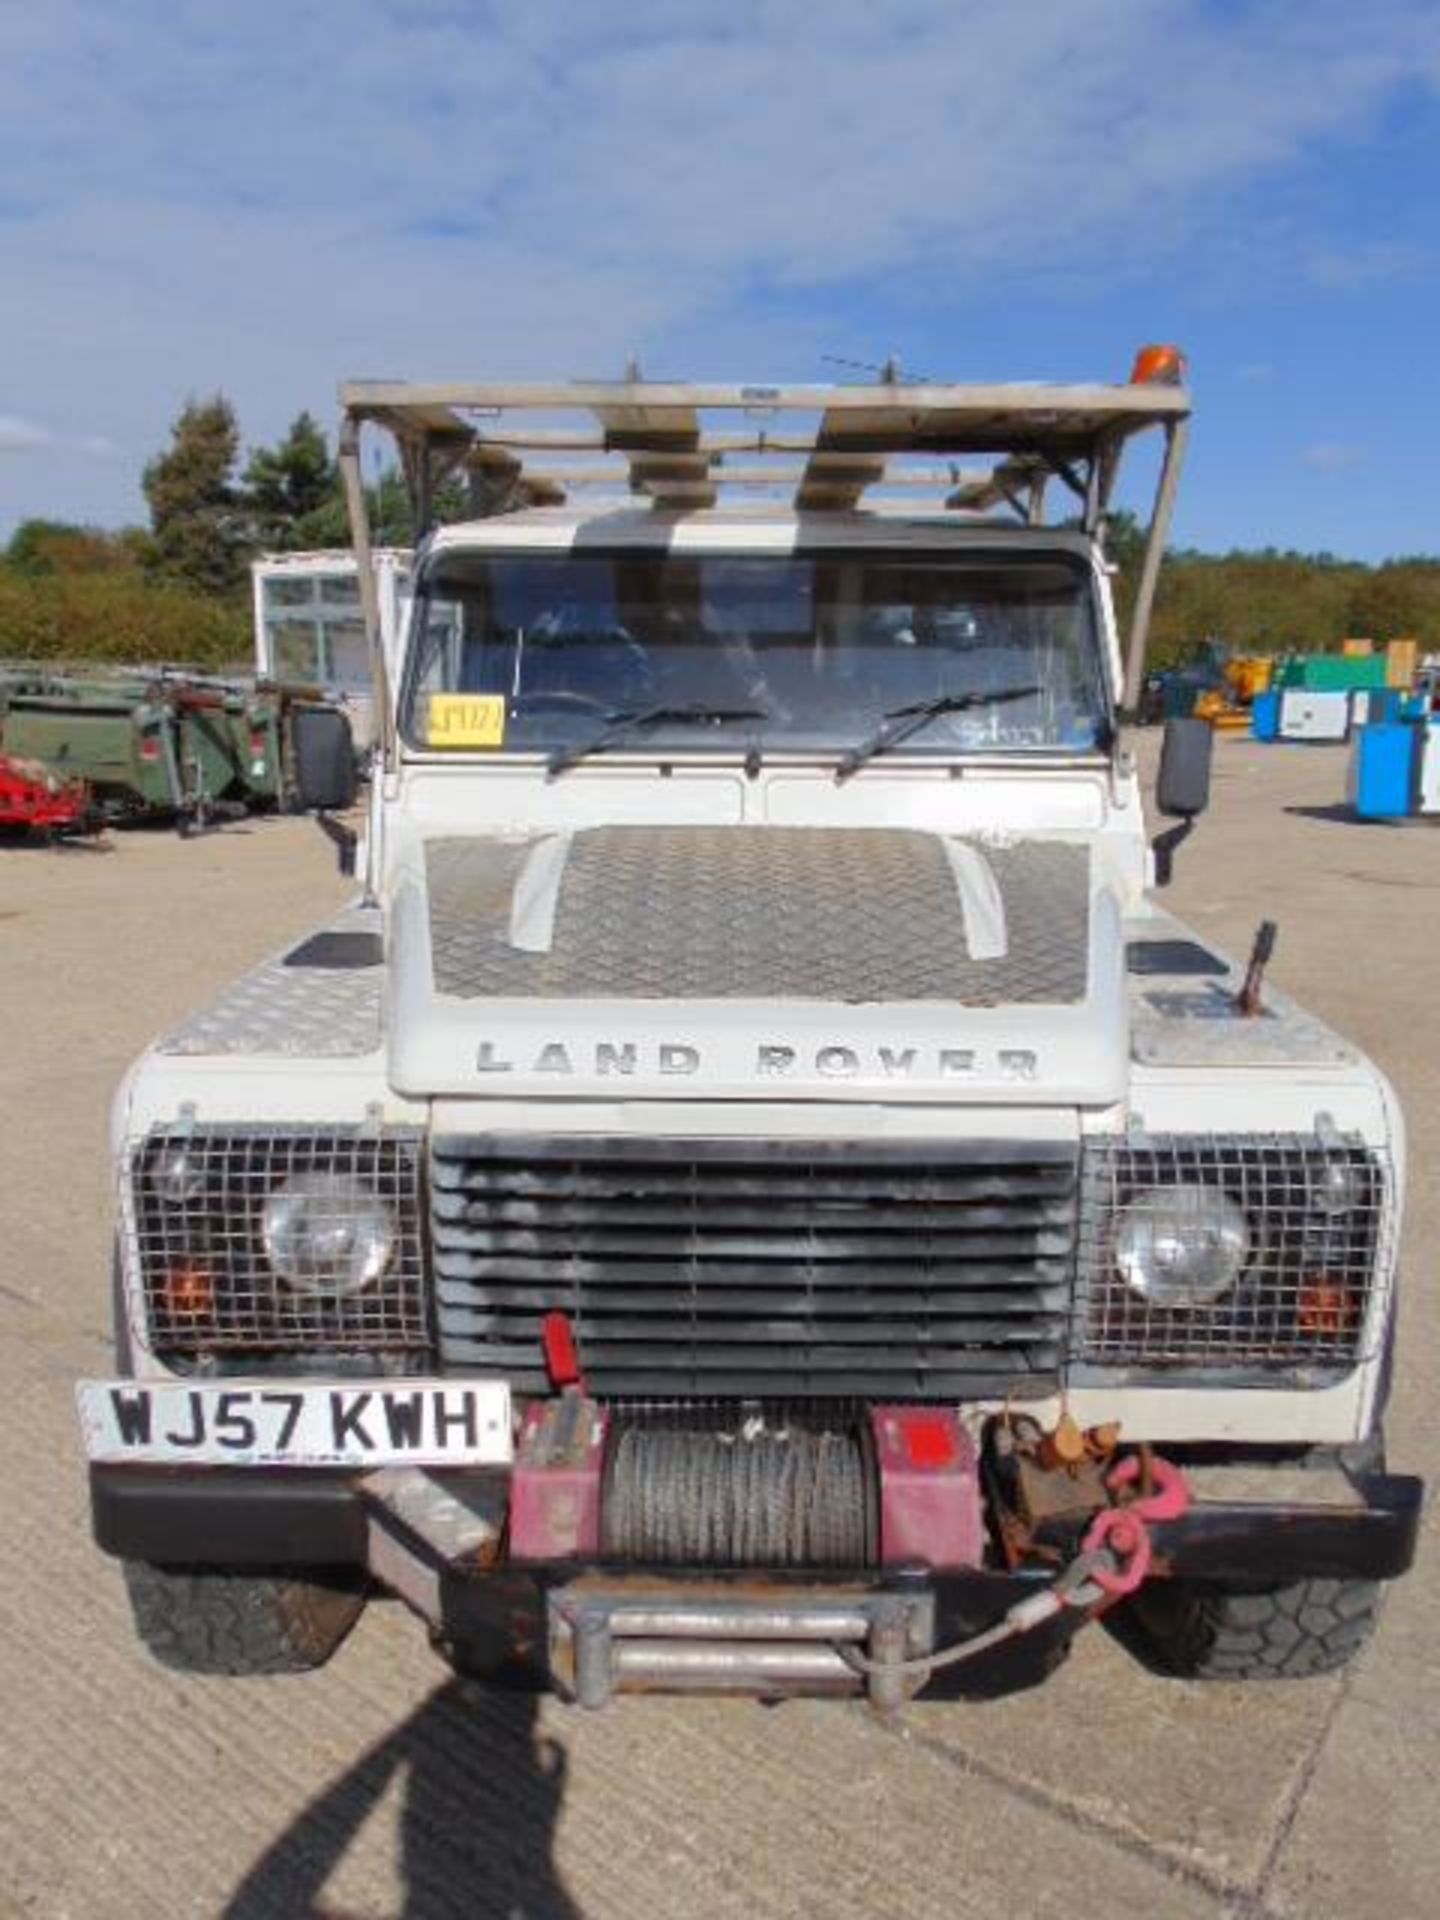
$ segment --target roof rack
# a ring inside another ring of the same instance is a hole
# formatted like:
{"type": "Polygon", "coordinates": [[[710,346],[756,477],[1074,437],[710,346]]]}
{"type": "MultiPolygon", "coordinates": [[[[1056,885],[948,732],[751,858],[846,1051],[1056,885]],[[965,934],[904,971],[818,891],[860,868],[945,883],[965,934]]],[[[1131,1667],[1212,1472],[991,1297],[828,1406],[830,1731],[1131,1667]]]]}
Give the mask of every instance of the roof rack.
{"type": "Polygon", "coordinates": [[[1149,613],[1187,432],[1190,398],[1180,383],[1184,359],[1175,349],[1146,348],[1129,383],[1104,385],[952,385],[887,378],[866,386],[651,382],[636,376],[610,382],[417,384],[363,379],[342,385],[341,459],[376,670],[383,680],[366,508],[359,457],[361,429],[371,423],[394,437],[420,536],[431,527],[438,488],[462,477],[477,517],[565,501],[582,487],[616,490],[664,514],[709,509],[733,489],[780,489],[797,514],[853,511],[889,492],[931,497],[905,503],[919,510],[981,514],[1003,509],[1029,526],[1044,526],[1056,482],[1069,517],[1099,535],[1126,443],[1137,434],[1161,429],[1165,448],[1129,642],[1124,703],[1131,710],[1138,698],[1149,613]]]}

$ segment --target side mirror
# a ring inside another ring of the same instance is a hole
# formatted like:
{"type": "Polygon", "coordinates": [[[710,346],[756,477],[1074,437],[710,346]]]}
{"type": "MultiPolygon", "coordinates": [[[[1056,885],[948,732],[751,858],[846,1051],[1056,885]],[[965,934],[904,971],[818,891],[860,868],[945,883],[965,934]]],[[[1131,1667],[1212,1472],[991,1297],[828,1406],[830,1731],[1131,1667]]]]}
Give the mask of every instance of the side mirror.
{"type": "Polygon", "coordinates": [[[1166,722],[1156,786],[1156,803],[1159,813],[1179,823],[1156,837],[1152,845],[1157,886],[1167,886],[1172,878],[1174,852],[1193,829],[1194,821],[1209,805],[1214,734],[1208,722],[1197,718],[1171,718],[1166,722]]]}
{"type": "Polygon", "coordinates": [[[307,811],[343,811],[354,803],[357,786],[355,752],[349,719],[341,712],[331,707],[297,705],[292,712],[292,728],[295,786],[300,809],[307,811]]]}
{"type": "Polygon", "coordinates": [[[1214,732],[1207,720],[1192,718],[1170,718],[1165,726],[1156,790],[1156,801],[1159,812],[1167,817],[1191,821],[1209,806],[1214,732]]]}

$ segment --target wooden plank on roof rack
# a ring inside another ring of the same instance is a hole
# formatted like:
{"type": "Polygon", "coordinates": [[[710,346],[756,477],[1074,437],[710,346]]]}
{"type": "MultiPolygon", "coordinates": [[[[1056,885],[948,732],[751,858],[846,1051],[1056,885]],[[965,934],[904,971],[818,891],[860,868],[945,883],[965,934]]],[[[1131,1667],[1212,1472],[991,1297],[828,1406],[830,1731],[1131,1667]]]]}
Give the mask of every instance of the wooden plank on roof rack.
{"type": "Polygon", "coordinates": [[[856,456],[831,444],[843,435],[828,410],[822,417],[815,436],[815,446],[795,495],[795,511],[848,511],[856,507],[866,488],[883,479],[887,460],[881,455],[856,456]]]}
{"type": "Polygon", "coordinates": [[[682,500],[689,506],[714,505],[718,491],[703,460],[682,471],[672,467],[654,469],[641,455],[630,462],[630,484],[634,491],[647,494],[659,505],[673,504],[682,500]]]}
{"type": "Polygon", "coordinates": [[[888,432],[898,423],[945,418],[951,424],[1064,418],[1073,427],[1130,418],[1157,420],[1180,418],[1190,411],[1186,389],[1153,384],[1057,385],[1037,383],[990,385],[839,386],[637,382],[412,384],[400,382],[356,381],[341,387],[346,408],[373,416],[427,408],[500,413],[510,409],[639,413],[658,431],[668,426],[662,415],[711,410],[738,410],[760,416],[783,412],[865,415],[888,432]]]}
{"type": "Polygon", "coordinates": [[[700,421],[693,405],[630,400],[626,397],[642,388],[643,383],[627,382],[611,402],[589,405],[603,429],[608,449],[634,448],[628,463],[631,489],[648,494],[660,505],[683,498],[687,504],[712,504],[716,494],[709,477],[709,457],[699,451],[700,421]]]}
{"type": "MultiPolygon", "coordinates": [[[[803,450],[790,415],[822,416],[814,444],[836,454],[881,456],[896,453],[1037,453],[1061,461],[1092,457],[1099,447],[1156,425],[1173,426],[1189,414],[1189,394],[1182,388],[1155,385],[863,386],[832,387],[630,382],[598,383],[411,385],[390,382],[353,382],[342,388],[344,404],[354,417],[376,419],[403,436],[454,436],[458,431],[483,437],[493,429],[465,416],[532,412],[593,413],[600,423],[603,447],[617,451],[712,452],[727,443],[756,450],[803,450]],[[750,415],[754,430],[731,437],[701,433],[700,413],[726,410],[750,415]]],[[[703,485],[698,466],[686,484],[703,485]]]]}
{"type": "MultiPolygon", "coordinates": [[[[624,428],[607,430],[531,427],[522,426],[495,428],[476,428],[474,444],[526,451],[573,452],[702,452],[713,457],[735,453],[809,455],[817,448],[814,433],[771,432],[761,428],[745,431],[701,431],[697,439],[691,435],[678,435],[667,429],[624,428]]],[[[836,459],[849,459],[850,455],[836,454],[836,459]]]]}
{"type": "Polygon", "coordinates": [[[1038,485],[1043,488],[1051,473],[1050,466],[1033,455],[1025,455],[998,463],[989,474],[969,477],[956,485],[947,500],[947,505],[961,510],[984,511],[999,505],[1028,506],[1027,496],[1038,485]]]}
{"type": "MultiPolygon", "coordinates": [[[[779,488],[792,493],[806,477],[808,468],[794,464],[746,463],[711,467],[709,478],[696,484],[680,474],[669,475],[665,483],[667,494],[678,495],[690,487],[722,493],[729,488],[779,488]]],[[[612,461],[598,461],[586,465],[529,466],[524,470],[527,483],[547,482],[562,488],[607,486],[624,492],[630,485],[632,466],[612,461]]],[[[932,465],[921,467],[889,467],[879,485],[885,489],[931,492],[939,499],[955,487],[957,476],[951,468],[932,465]]],[[[983,476],[973,477],[978,485],[983,476]]]]}
{"type": "Polygon", "coordinates": [[[709,455],[697,452],[680,453],[669,451],[661,453],[632,453],[628,455],[628,483],[633,491],[646,493],[658,501],[682,497],[692,501],[706,494],[712,502],[717,492],[712,479],[709,455]]]}
{"type": "Polygon", "coordinates": [[[382,408],[369,415],[378,424],[388,429],[399,439],[426,436],[471,440],[474,434],[473,428],[463,415],[444,405],[408,405],[382,408]]]}
{"type": "Polygon", "coordinates": [[[499,476],[518,473],[523,465],[517,454],[507,449],[485,444],[472,443],[467,452],[465,462],[469,467],[499,476]]]}

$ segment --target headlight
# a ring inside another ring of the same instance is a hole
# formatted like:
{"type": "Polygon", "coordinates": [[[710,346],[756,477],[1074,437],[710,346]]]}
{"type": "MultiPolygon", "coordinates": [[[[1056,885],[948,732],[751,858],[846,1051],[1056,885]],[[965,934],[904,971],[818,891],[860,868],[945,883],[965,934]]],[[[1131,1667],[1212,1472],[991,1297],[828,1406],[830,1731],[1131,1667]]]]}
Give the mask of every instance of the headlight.
{"type": "Polygon", "coordinates": [[[1324,1214],[1332,1218],[1352,1212],[1364,1204],[1367,1194],[1367,1182],[1363,1170],[1347,1160],[1330,1158],[1313,1174],[1311,1192],[1315,1206],[1324,1214]]]}
{"type": "Polygon", "coordinates": [[[171,1140],[152,1158],[149,1169],[150,1180],[161,1199],[169,1206],[185,1206],[198,1199],[206,1191],[206,1178],[201,1156],[191,1150],[183,1140],[171,1140]]]}
{"type": "Polygon", "coordinates": [[[387,1267],[395,1244],[395,1226],[389,1210],[371,1188],[347,1175],[313,1172],[292,1176],[266,1198],[261,1221],[262,1244],[272,1268],[294,1289],[309,1294],[354,1294],[375,1281],[387,1267]]]}
{"type": "Polygon", "coordinates": [[[1160,1308],[1202,1307],[1215,1303],[1236,1283],[1249,1258],[1251,1237],[1247,1215],[1224,1191],[1205,1185],[1179,1185],[1140,1192],[1118,1214],[1114,1230],[1114,1265],[1128,1286],[1147,1303],[1160,1308]]]}

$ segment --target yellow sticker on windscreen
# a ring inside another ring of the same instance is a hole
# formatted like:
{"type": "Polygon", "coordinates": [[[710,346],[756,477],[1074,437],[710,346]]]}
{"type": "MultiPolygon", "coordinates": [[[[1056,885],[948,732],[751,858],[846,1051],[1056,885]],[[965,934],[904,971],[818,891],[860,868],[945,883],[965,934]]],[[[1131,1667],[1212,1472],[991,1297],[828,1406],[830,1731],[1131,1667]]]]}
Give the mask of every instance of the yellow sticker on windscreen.
{"type": "Polygon", "coordinates": [[[432,693],[429,697],[427,732],[427,743],[431,748],[492,749],[503,745],[507,705],[502,694],[432,693]]]}

